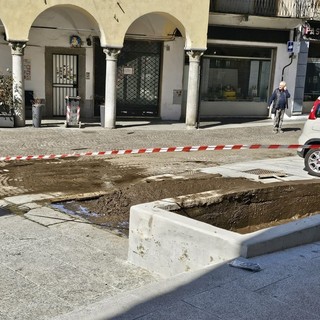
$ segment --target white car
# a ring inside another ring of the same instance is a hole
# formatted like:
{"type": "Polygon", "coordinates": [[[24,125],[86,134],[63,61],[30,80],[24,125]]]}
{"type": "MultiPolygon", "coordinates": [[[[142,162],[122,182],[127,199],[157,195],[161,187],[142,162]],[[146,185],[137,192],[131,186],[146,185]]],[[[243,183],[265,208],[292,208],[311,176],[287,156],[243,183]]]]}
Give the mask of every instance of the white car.
{"type": "Polygon", "coordinates": [[[305,124],[301,135],[298,141],[299,145],[312,145],[312,148],[299,148],[297,152],[299,156],[304,157],[305,168],[309,174],[320,177],[320,97],[314,102],[314,103],[307,120],[305,124]]]}

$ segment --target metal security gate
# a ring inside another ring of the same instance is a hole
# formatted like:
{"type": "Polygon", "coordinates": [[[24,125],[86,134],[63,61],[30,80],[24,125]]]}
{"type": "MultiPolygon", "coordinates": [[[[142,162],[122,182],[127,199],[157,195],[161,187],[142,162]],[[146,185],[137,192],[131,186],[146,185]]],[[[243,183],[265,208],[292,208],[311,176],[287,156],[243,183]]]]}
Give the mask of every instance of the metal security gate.
{"type": "Polygon", "coordinates": [[[119,57],[117,73],[117,116],[128,116],[132,117],[139,116],[146,116],[155,117],[159,115],[159,90],[160,76],[161,54],[162,43],[158,42],[134,41],[126,41],[119,57]]]}
{"type": "Polygon", "coordinates": [[[65,96],[78,96],[78,55],[64,54],[53,54],[53,95],[52,99],[53,103],[53,116],[66,116],[66,109],[65,96]]]}

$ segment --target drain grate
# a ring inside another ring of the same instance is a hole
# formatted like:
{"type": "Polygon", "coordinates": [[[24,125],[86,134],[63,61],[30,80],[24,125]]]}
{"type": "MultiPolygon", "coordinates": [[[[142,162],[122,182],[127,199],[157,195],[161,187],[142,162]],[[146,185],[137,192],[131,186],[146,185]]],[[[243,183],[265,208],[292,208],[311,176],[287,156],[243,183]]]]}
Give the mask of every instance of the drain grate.
{"type": "Polygon", "coordinates": [[[258,175],[259,179],[271,178],[275,178],[286,177],[288,176],[285,172],[281,171],[276,171],[263,169],[257,168],[256,169],[252,169],[244,171],[242,172],[257,175],[258,175]]]}

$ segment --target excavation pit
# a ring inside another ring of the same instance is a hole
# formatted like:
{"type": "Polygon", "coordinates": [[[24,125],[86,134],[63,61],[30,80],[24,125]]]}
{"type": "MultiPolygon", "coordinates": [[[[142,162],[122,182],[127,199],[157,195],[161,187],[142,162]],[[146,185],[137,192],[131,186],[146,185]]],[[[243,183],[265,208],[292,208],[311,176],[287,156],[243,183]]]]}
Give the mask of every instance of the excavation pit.
{"type": "Polygon", "coordinates": [[[295,184],[274,186],[236,192],[221,193],[216,190],[161,200],[131,207],[130,215],[129,246],[128,258],[130,262],[166,277],[192,270],[196,270],[212,264],[224,262],[241,256],[247,258],[256,256],[320,240],[320,214],[318,197],[320,189],[320,184],[295,184]]]}
{"type": "Polygon", "coordinates": [[[224,229],[244,234],[279,225],[317,214],[320,210],[318,195],[317,185],[290,185],[286,186],[276,186],[239,192],[231,192],[223,194],[217,194],[209,199],[206,203],[198,203],[197,197],[202,195],[188,196],[186,198],[180,197],[179,209],[172,211],[181,215],[224,229]]]}

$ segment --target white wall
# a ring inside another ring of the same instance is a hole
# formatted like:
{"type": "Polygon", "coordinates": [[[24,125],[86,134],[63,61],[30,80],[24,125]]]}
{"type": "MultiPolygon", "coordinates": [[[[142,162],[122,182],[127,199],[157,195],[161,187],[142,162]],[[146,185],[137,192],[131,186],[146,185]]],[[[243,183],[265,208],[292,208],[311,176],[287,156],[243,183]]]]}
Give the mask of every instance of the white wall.
{"type": "Polygon", "coordinates": [[[12,70],[12,62],[11,53],[11,49],[8,44],[2,40],[0,42],[0,73],[6,73],[6,71],[9,67],[10,70],[12,70]]]}
{"type": "Polygon", "coordinates": [[[183,77],[184,55],[184,44],[185,40],[182,38],[176,38],[176,41],[164,42],[163,63],[162,79],[161,92],[161,102],[160,111],[162,120],[179,120],[181,116],[181,107],[182,95],[183,83],[182,85],[183,77]],[[179,92],[181,89],[181,98],[179,98],[179,92]]]}
{"type": "Polygon", "coordinates": [[[94,105],[93,101],[94,91],[94,74],[93,53],[93,49],[92,47],[88,47],[87,49],[86,47],[86,84],[85,82],[86,88],[86,95],[84,103],[85,109],[83,113],[82,111],[82,115],[86,118],[93,118],[94,116],[94,105]],[[87,76],[87,72],[89,77],[89,79],[87,76]]]}
{"type": "MultiPolygon", "coordinates": [[[[287,87],[291,97],[288,101],[290,107],[286,111],[287,116],[292,116],[293,104],[293,100],[295,89],[296,80],[297,64],[297,59],[293,58],[291,65],[284,69],[283,80],[287,83],[287,87]]],[[[287,51],[287,44],[283,45],[279,44],[277,50],[276,61],[274,79],[274,89],[278,87],[280,82],[282,78],[282,72],[283,68],[291,62],[291,60],[287,51]]]]}
{"type": "Polygon", "coordinates": [[[31,75],[31,80],[25,80],[25,90],[32,90],[34,93],[34,97],[45,99],[45,64],[44,47],[39,47],[27,46],[25,50],[24,59],[25,66],[30,63],[31,75]]]}
{"type": "Polygon", "coordinates": [[[86,78],[86,99],[93,99],[93,88],[94,78],[93,80],[94,74],[93,55],[93,48],[87,48],[86,51],[86,73],[88,73],[89,77],[90,78],[86,78]]]}

